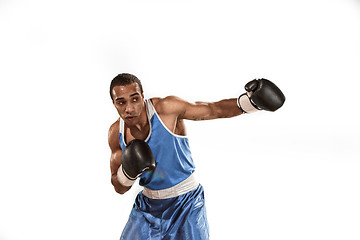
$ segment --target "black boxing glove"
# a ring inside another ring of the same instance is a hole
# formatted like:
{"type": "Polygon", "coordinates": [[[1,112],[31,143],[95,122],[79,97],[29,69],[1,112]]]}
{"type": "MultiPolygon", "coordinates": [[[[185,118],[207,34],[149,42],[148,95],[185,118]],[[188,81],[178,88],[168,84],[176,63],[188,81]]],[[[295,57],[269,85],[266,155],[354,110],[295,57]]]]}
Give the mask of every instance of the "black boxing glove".
{"type": "Polygon", "coordinates": [[[145,141],[137,139],[133,139],[135,140],[130,141],[123,152],[121,157],[122,163],[118,170],[117,175],[118,180],[122,185],[127,187],[131,186],[140,175],[145,171],[149,171],[154,172],[156,164],[151,150],[149,146],[145,141]]]}
{"type": "Polygon", "coordinates": [[[238,98],[238,106],[243,112],[248,113],[254,112],[259,110],[274,111],[278,109],[284,104],[285,100],[285,96],[281,91],[275,84],[270,81],[266,79],[256,79],[249,82],[245,85],[245,90],[248,92],[243,94],[238,98]]]}

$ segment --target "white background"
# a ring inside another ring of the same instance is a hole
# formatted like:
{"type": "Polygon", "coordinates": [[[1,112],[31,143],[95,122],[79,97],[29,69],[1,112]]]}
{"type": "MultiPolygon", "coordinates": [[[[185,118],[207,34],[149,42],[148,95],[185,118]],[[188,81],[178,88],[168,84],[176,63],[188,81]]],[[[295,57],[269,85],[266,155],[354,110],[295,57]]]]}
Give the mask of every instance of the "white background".
{"type": "Polygon", "coordinates": [[[260,239],[315,239],[360,239],[360,179],[359,120],[360,2],[356,0],[249,0],[243,1],[161,0],[86,0],[0,0],[0,105],[1,113],[0,136],[1,140],[0,163],[0,240],[34,239],[38,240],[77,239],[118,239],[126,222],[139,187],[134,187],[124,196],[116,194],[110,183],[109,159],[110,153],[107,143],[107,130],[118,116],[108,94],[110,81],[120,72],[129,72],[138,76],[143,82],[146,97],[176,95],[190,101],[213,101],[237,96],[243,92],[243,86],[254,78],[265,77],[275,82],[287,96],[285,106],[275,113],[264,112],[227,119],[202,122],[187,122],[189,139],[198,171],[198,178],[204,187],[212,240],[233,239],[251,240],[260,239]]]}

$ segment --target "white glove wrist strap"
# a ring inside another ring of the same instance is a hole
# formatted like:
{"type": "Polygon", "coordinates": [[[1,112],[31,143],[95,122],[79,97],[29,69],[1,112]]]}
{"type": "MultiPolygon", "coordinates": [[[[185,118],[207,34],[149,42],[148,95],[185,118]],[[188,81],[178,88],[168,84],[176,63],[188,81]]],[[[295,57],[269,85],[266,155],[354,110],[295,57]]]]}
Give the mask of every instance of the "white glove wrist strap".
{"type": "Polygon", "coordinates": [[[250,99],[246,93],[245,93],[241,95],[240,96],[238,99],[238,107],[243,111],[246,113],[250,113],[254,112],[259,111],[259,109],[255,107],[252,103],[250,99]]]}
{"type": "Polygon", "coordinates": [[[136,180],[130,180],[125,174],[123,170],[122,166],[121,164],[117,172],[117,178],[121,185],[128,187],[132,186],[135,181],[136,180]]]}

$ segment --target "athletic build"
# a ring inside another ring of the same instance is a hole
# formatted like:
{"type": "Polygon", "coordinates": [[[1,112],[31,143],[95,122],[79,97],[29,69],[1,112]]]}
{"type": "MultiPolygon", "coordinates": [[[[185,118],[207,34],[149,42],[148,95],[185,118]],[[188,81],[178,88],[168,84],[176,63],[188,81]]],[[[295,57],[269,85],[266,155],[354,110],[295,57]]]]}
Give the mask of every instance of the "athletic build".
{"type": "Polygon", "coordinates": [[[136,77],[130,74],[120,74],[111,82],[110,93],[114,106],[121,117],[109,128],[109,144],[111,151],[110,167],[111,171],[111,181],[116,192],[123,194],[129,190],[137,177],[140,177],[140,185],[144,186],[144,190],[139,193],[121,239],[209,239],[202,185],[195,181],[193,174],[195,170],[187,140],[184,120],[204,120],[222,118],[228,118],[260,110],[274,111],[281,107],[285,100],[284,95],[274,84],[264,79],[250,81],[245,87],[247,92],[238,98],[228,99],[215,102],[201,102],[191,103],[174,96],[159,98],[145,99],[141,83],[136,77]],[[152,149],[140,154],[139,149],[152,149]]]}

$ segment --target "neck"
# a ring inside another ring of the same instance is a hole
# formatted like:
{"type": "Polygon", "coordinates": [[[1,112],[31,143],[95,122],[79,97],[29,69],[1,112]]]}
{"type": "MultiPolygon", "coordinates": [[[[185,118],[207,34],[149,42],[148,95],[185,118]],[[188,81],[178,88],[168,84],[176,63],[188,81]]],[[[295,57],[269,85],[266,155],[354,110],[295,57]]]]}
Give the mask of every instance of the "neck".
{"type": "Polygon", "coordinates": [[[147,129],[148,125],[147,117],[146,114],[142,114],[140,117],[140,121],[136,124],[133,126],[129,128],[132,129],[139,131],[142,131],[146,129],[147,129]]]}
{"type": "Polygon", "coordinates": [[[136,124],[132,126],[128,126],[129,130],[133,132],[140,132],[147,131],[149,125],[147,117],[146,108],[144,107],[140,115],[139,122],[136,124]]]}

